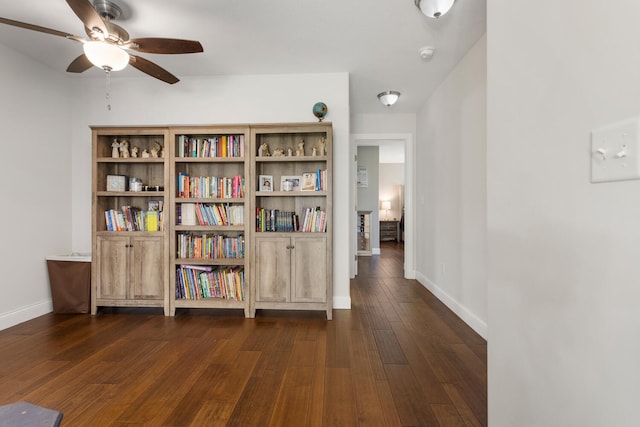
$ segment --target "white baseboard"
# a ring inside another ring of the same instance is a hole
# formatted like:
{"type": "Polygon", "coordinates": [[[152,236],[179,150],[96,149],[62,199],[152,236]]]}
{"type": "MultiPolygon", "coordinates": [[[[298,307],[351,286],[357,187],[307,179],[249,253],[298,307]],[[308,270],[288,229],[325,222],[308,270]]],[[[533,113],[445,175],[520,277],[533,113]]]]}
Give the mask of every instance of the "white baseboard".
{"type": "Polygon", "coordinates": [[[477,333],[486,340],[487,338],[487,324],[462,304],[460,303],[445,292],[434,283],[422,274],[417,273],[417,281],[423,285],[427,289],[431,292],[450,309],[462,320],[477,333]]]}
{"type": "Polygon", "coordinates": [[[372,255],[380,255],[381,253],[381,252],[380,248],[372,248],[372,255]]]}
{"type": "Polygon", "coordinates": [[[5,329],[35,318],[53,311],[52,300],[48,300],[28,306],[22,307],[12,311],[4,313],[0,313],[0,330],[5,329]]]}
{"type": "Polygon", "coordinates": [[[351,301],[350,297],[334,297],[333,300],[333,308],[336,309],[351,309],[351,301]]]}

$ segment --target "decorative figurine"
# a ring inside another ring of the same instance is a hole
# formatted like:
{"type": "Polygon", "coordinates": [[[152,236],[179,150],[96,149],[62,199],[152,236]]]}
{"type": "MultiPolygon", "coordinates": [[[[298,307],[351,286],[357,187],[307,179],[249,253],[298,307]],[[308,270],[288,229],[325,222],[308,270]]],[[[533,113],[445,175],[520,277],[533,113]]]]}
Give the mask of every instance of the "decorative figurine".
{"type": "Polygon", "coordinates": [[[322,137],[319,141],[317,145],[316,144],[317,150],[317,155],[320,156],[324,156],[327,154],[326,143],[326,138],[322,137]]]}
{"type": "Polygon", "coordinates": [[[287,147],[287,156],[290,157],[292,156],[293,152],[291,147],[287,147]]]}
{"type": "Polygon", "coordinates": [[[123,140],[120,144],[119,151],[120,149],[120,157],[125,158],[129,158],[130,156],[129,147],[129,143],[127,140],[123,140]]]}
{"type": "Polygon", "coordinates": [[[156,142],[152,148],[150,153],[152,158],[158,158],[160,153],[161,147],[157,142],[156,142]]]}
{"type": "Polygon", "coordinates": [[[132,158],[136,158],[138,157],[138,153],[139,149],[137,146],[133,146],[131,149],[131,153],[130,153],[132,158]]]}
{"type": "Polygon", "coordinates": [[[261,144],[258,150],[258,156],[261,157],[269,157],[270,155],[268,144],[265,142],[261,144]]]}
{"type": "Polygon", "coordinates": [[[148,152],[147,148],[144,148],[141,154],[141,157],[144,158],[149,158],[150,156],[149,152],[148,152]]]}
{"type": "Polygon", "coordinates": [[[284,148],[280,147],[279,147],[275,149],[273,155],[271,156],[276,157],[283,157],[285,156],[285,152],[284,148]]]}
{"type": "Polygon", "coordinates": [[[295,155],[299,157],[305,155],[304,152],[304,140],[302,139],[301,138],[297,144],[295,155]]]}
{"type": "Polygon", "coordinates": [[[313,157],[317,156],[317,147],[313,146],[315,147],[312,147],[312,155],[313,157]]]}
{"type": "Polygon", "coordinates": [[[120,145],[116,137],[111,144],[112,150],[112,158],[119,158],[119,149],[120,145]]]}

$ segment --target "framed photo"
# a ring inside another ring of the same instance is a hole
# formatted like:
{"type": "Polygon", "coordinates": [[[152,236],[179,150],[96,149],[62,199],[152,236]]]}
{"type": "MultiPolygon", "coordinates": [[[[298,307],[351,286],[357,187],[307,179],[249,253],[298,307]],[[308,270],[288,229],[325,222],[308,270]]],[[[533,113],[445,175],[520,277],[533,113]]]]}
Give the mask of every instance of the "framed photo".
{"type": "Polygon", "coordinates": [[[299,176],[281,176],[280,191],[300,191],[300,185],[301,177],[299,176]]]}
{"type": "Polygon", "coordinates": [[[304,173],[301,178],[300,190],[303,191],[316,191],[316,173],[310,172],[312,173],[304,173]]]}
{"type": "Polygon", "coordinates": [[[273,191],[273,176],[269,175],[259,175],[259,191],[269,192],[273,191]]]}

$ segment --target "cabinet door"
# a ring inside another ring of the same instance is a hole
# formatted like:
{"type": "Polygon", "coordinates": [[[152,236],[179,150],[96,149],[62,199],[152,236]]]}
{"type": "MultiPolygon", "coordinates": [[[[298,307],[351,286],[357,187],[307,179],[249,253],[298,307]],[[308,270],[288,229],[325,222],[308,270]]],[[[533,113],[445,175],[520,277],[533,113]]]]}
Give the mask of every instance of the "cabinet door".
{"type": "Polygon", "coordinates": [[[104,237],[97,237],[97,253],[98,267],[96,290],[96,298],[101,299],[127,299],[128,274],[128,266],[129,238],[125,236],[114,236],[104,237]]]}
{"type": "Polygon", "coordinates": [[[256,301],[267,302],[290,302],[291,271],[290,250],[290,238],[256,237],[256,301]]]}
{"type": "Polygon", "coordinates": [[[301,236],[292,238],[293,252],[292,274],[293,279],[292,300],[295,302],[326,302],[326,289],[327,283],[326,276],[327,272],[326,237],[322,236],[313,237],[301,236]]]}
{"type": "Polygon", "coordinates": [[[164,294],[163,290],[164,278],[163,241],[163,237],[132,237],[130,250],[131,270],[131,298],[136,299],[162,299],[164,294]]]}

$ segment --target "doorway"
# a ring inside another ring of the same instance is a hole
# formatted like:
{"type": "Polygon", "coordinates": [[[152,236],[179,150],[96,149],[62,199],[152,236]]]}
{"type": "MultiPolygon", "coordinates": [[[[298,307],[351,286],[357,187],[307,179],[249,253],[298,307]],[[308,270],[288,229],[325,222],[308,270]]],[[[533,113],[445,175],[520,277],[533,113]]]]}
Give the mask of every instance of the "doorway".
{"type": "MultiPolygon", "coordinates": [[[[377,147],[382,153],[378,164],[390,164],[399,163],[397,154],[401,160],[404,171],[403,188],[393,187],[387,188],[384,196],[385,202],[393,201],[392,208],[388,208],[389,204],[381,204],[382,200],[376,197],[376,204],[371,210],[372,251],[373,255],[379,254],[381,245],[380,236],[380,219],[396,218],[391,221],[398,229],[398,242],[404,242],[404,278],[415,279],[414,263],[415,243],[413,237],[415,218],[413,205],[414,191],[413,136],[409,134],[351,134],[351,144],[354,154],[358,152],[358,147],[377,147]],[[388,209],[383,210],[383,206],[388,209]]],[[[353,262],[351,266],[351,277],[354,278],[358,273],[358,250],[361,215],[363,208],[358,203],[358,184],[363,179],[368,179],[368,171],[358,170],[358,158],[354,155],[350,175],[353,180],[352,190],[353,210],[350,229],[351,253],[353,262]]]]}

